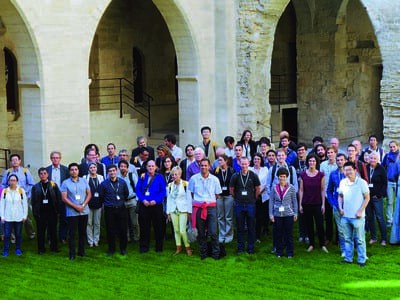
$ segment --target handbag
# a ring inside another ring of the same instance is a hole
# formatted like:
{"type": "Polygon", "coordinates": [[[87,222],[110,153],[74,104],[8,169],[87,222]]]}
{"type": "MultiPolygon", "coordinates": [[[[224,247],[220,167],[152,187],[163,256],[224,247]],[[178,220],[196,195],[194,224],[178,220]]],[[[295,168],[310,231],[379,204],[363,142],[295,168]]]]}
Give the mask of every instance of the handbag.
{"type": "Polygon", "coordinates": [[[198,233],[197,228],[194,228],[193,229],[191,220],[189,220],[187,224],[187,233],[188,241],[191,243],[195,242],[197,239],[198,233]]]}

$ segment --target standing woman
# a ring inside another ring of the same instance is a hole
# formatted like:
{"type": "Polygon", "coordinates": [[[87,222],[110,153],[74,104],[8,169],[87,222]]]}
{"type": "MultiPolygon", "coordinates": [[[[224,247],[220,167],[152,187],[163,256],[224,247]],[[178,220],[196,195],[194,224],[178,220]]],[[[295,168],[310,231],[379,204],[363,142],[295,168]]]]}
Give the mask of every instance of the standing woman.
{"type": "Polygon", "coordinates": [[[188,219],[191,215],[192,211],[192,200],[190,192],[187,187],[188,183],[181,179],[182,170],[179,166],[175,166],[171,171],[171,175],[173,180],[172,182],[168,184],[167,191],[167,206],[166,211],[168,216],[168,220],[172,222],[175,235],[176,250],[174,254],[175,255],[179,254],[182,250],[182,239],[185,246],[186,252],[188,256],[192,256],[192,250],[189,243],[186,231],[186,227],[188,219]]]}
{"type": "Polygon", "coordinates": [[[97,167],[96,163],[89,163],[89,174],[84,177],[88,183],[91,191],[92,197],[88,205],[89,207],[89,211],[87,229],[87,237],[88,243],[90,247],[97,247],[99,242],[100,236],[100,228],[102,209],[102,203],[99,197],[99,188],[100,184],[104,181],[104,176],[97,174],[97,167]]]}
{"type": "Polygon", "coordinates": [[[219,166],[215,169],[214,174],[219,180],[221,186],[222,192],[219,196],[217,200],[217,214],[219,231],[220,255],[224,256],[225,252],[224,243],[230,243],[233,239],[234,228],[233,225],[233,213],[234,201],[233,197],[229,194],[229,184],[232,176],[236,171],[229,165],[230,159],[225,153],[218,158],[219,166]]]}
{"type": "Polygon", "coordinates": [[[8,183],[9,187],[4,189],[1,194],[0,207],[0,215],[2,224],[4,224],[4,243],[3,256],[7,258],[9,251],[11,234],[13,230],[16,238],[16,247],[15,254],[19,256],[22,255],[21,247],[22,239],[22,227],[23,223],[26,219],[28,214],[28,204],[26,194],[23,188],[18,186],[18,178],[15,174],[11,174],[8,179],[8,183]]]}
{"type": "Polygon", "coordinates": [[[242,134],[241,140],[240,140],[239,144],[241,144],[243,149],[242,156],[245,157],[246,157],[251,161],[253,157],[257,150],[257,144],[256,142],[252,140],[252,132],[249,130],[244,130],[242,134]]]}
{"type": "Polygon", "coordinates": [[[258,175],[261,184],[260,187],[260,195],[256,201],[256,240],[258,243],[261,242],[261,236],[263,231],[266,235],[268,232],[268,218],[267,220],[268,212],[268,204],[269,196],[266,191],[268,168],[264,166],[264,161],[261,153],[256,153],[253,158],[252,163],[253,163],[253,167],[248,168],[258,175]]]}
{"type": "Polygon", "coordinates": [[[299,191],[299,212],[304,214],[305,223],[309,239],[309,247],[306,251],[311,252],[315,248],[314,221],[316,228],[320,246],[322,251],[329,253],[325,245],[325,240],[323,222],[323,215],[325,211],[325,178],[324,173],[319,171],[319,160],[316,154],[312,153],[307,157],[306,162],[307,170],[300,174],[299,183],[300,184],[299,191]]]}
{"type": "Polygon", "coordinates": [[[283,167],[279,168],[277,173],[279,181],[272,190],[270,199],[269,212],[270,220],[274,223],[273,230],[274,240],[276,244],[276,253],[277,257],[282,257],[284,248],[286,248],[286,254],[288,258],[293,257],[294,253],[293,238],[293,223],[297,220],[298,212],[297,198],[295,189],[293,185],[288,183],[287,180],[289,173],[287,169],[283,167]]]}
{"type": "MultiPolygon", "coordinates": [[[[160,174],[164,177],[167,187],[169,183],[173,182],[172,175],[171,170],[172,172],[172,168],[176,165],[176,161],[171,157],[173,156],[165,156],[162,158],[162,162],[160,170],[160,174]]],[[[167,223],[170,222],[170,218],[167,219],[167,214],[166,210],[167,202],[167,197],[165,197],[163,201],[163,211],[165,216],[164,216],[167,223]]],[[[163,227],[165,228],[164,235],[167,240],[167,225],[163,227]]],[[[171,235],[174,231],[172,224],[171,225],[171,235]]]]}

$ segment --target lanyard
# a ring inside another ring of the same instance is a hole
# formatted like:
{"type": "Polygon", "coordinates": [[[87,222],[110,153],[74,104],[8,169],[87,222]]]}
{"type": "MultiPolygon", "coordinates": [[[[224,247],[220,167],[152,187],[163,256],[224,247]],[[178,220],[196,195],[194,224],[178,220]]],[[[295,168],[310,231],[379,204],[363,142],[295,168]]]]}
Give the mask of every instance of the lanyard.
{"type": "Polygon", "coordinates": [[[227,177],[228,175],[228,171],[226,170],[222,170],[222,172],[221,173],[224,186],[225,186],[227,177]],[[225,173],[225,177],[224,175],[225,173]]]}
{"type": "Polygon", "coordinates": [[[98,185],[98,179],[99,178],[95,177],[96,178],[90,177],[90,179],[92,182],[96,192],[98,188],[99,183],[98,185]]]}
{"type": "Polygon", "coordinates": [[[374,172],[375,169],[370,167],[370,175],[369,182],[371,182],[374,172]]]}
{"type": "Polygon", "coordinates": [[[110,184],[116,195],[117,194],[118,194],[119,186],[119,182],[117,179],[117,188],[115,189],[114,185],[113,185],[111,180],[110,179],[110,184]]]}
{"type": "Polygon", "coordinates": [[[245,189],[249,178],[249,172],[247,173],[245,181],[243,181],[243,178],[242,171],[240,171],[240,178],[244,189],[245,189]]]}
{"type": "Polygon", "coordinates": [[[43,184],[41,184],[41,185],[41,189],[43,194],[45,198],[47,197],[48,187],[47,185],[46,191],[45,189],[44,191],[43,184]]]}
{"type": "Polygon", "coordinates": [[[287,185],[284,186],[283,191],[280,185],[278,183],[277,188],[279,197],[282,202],[283,200],[284,195],[288,189],[289,186],[287,185]]]}

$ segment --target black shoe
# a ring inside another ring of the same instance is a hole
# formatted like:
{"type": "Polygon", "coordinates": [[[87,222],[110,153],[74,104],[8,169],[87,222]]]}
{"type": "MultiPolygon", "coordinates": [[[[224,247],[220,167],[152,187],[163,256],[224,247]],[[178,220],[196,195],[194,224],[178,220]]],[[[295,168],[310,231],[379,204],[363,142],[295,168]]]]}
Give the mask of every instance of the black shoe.
{"type": "Polygon", "coordinates": [[[226,250],[224,244],[220,244],[219,247],[220,245],[220,256],[219,254],[220,258],[227,256],[226,255],[226,250]]]}
{"type": "Polygon", "coordinates": [[[120,253],[123,257],[124,256],[127,254],[127,251],[125,250],[121,250],[120,253]]]}
{"type": "Polygon", "coordinates": [[[71,260],[75,260],[75,255],[70,255],[69,258],[71,260]]]}
{"type": "Polygon", "coordinates": [[[358,263],[358,265],[362,268],[366,266],[366,263],[358,263]]]}
{"type": "Polygon", "coordinates": [[[83,257],[85,256],[85,253],[83,252],[79,253],[78,252],[78,256],[83,257]]]}
{"type": "Polygon", "coordinates": [[[344,260],[342,260],[341,263],[346,264],[352,264],[352,262],[344,260]]]}
{"type": "Polygon", "coordinates": [[[204,255],[200,256],[201,261],[202,260],[204,260],[208,257],[206,256],[202,256],[204,255]]]}
{"type": "Polygon", "coordinates": [[[40,255],[42,255],[46,252],[44,251],[38,251],[39,256],[40,255]]]}
{"type": "Polygon", "coordinates": [[[245,252],[243,251],[245,250],[240,249],[237,249],[236,254],[239,255],[245,252]]]}

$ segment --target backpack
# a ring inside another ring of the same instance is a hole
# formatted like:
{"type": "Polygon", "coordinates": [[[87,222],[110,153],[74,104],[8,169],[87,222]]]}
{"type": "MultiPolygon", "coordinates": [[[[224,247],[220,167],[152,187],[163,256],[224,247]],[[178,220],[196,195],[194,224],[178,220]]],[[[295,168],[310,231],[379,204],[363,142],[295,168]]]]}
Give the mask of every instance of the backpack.
{"type": "MultiPolygon", "coordinates": [[[[18,187],[18,191],[20,195],[21,199],[22,201],[23,199],[23,191],[21,187],[18,187]]],[[[4,190],[3,199],[6,199],[6,195],[9,189],[10,188],[5,188],[4,190]]]]}
{"type": "MultiPolygon", "coordinates": [[[[27,184],[28,179],[27,181],[27,170],[24,166],[23,168],[23,172],[25,176],[25,180],[27,184]]],[[[7,180],[10,175],[12,171],[12,168],[9,168],[7,171],[7,180]]]]}
{"type": "MultiPolygon", "coordinates": [[[[273,182],[275,178],[276,168],[277,170],[277,164],[274,164],[272,171],[272,173],[270,185],[270,189],[272,188],[273,182]]],[[[293,186],[293,173],[292,166],[288,166],[289,170],[290,180],[290,182],[293,186]]]]}
{"type": "Polygon", "coordinates": [[[132,172],[128,172],[128,176],[130,183],[131,186],[134,192],[136,193],[136,188],[134,183],[133,176],[132,172]]]}

